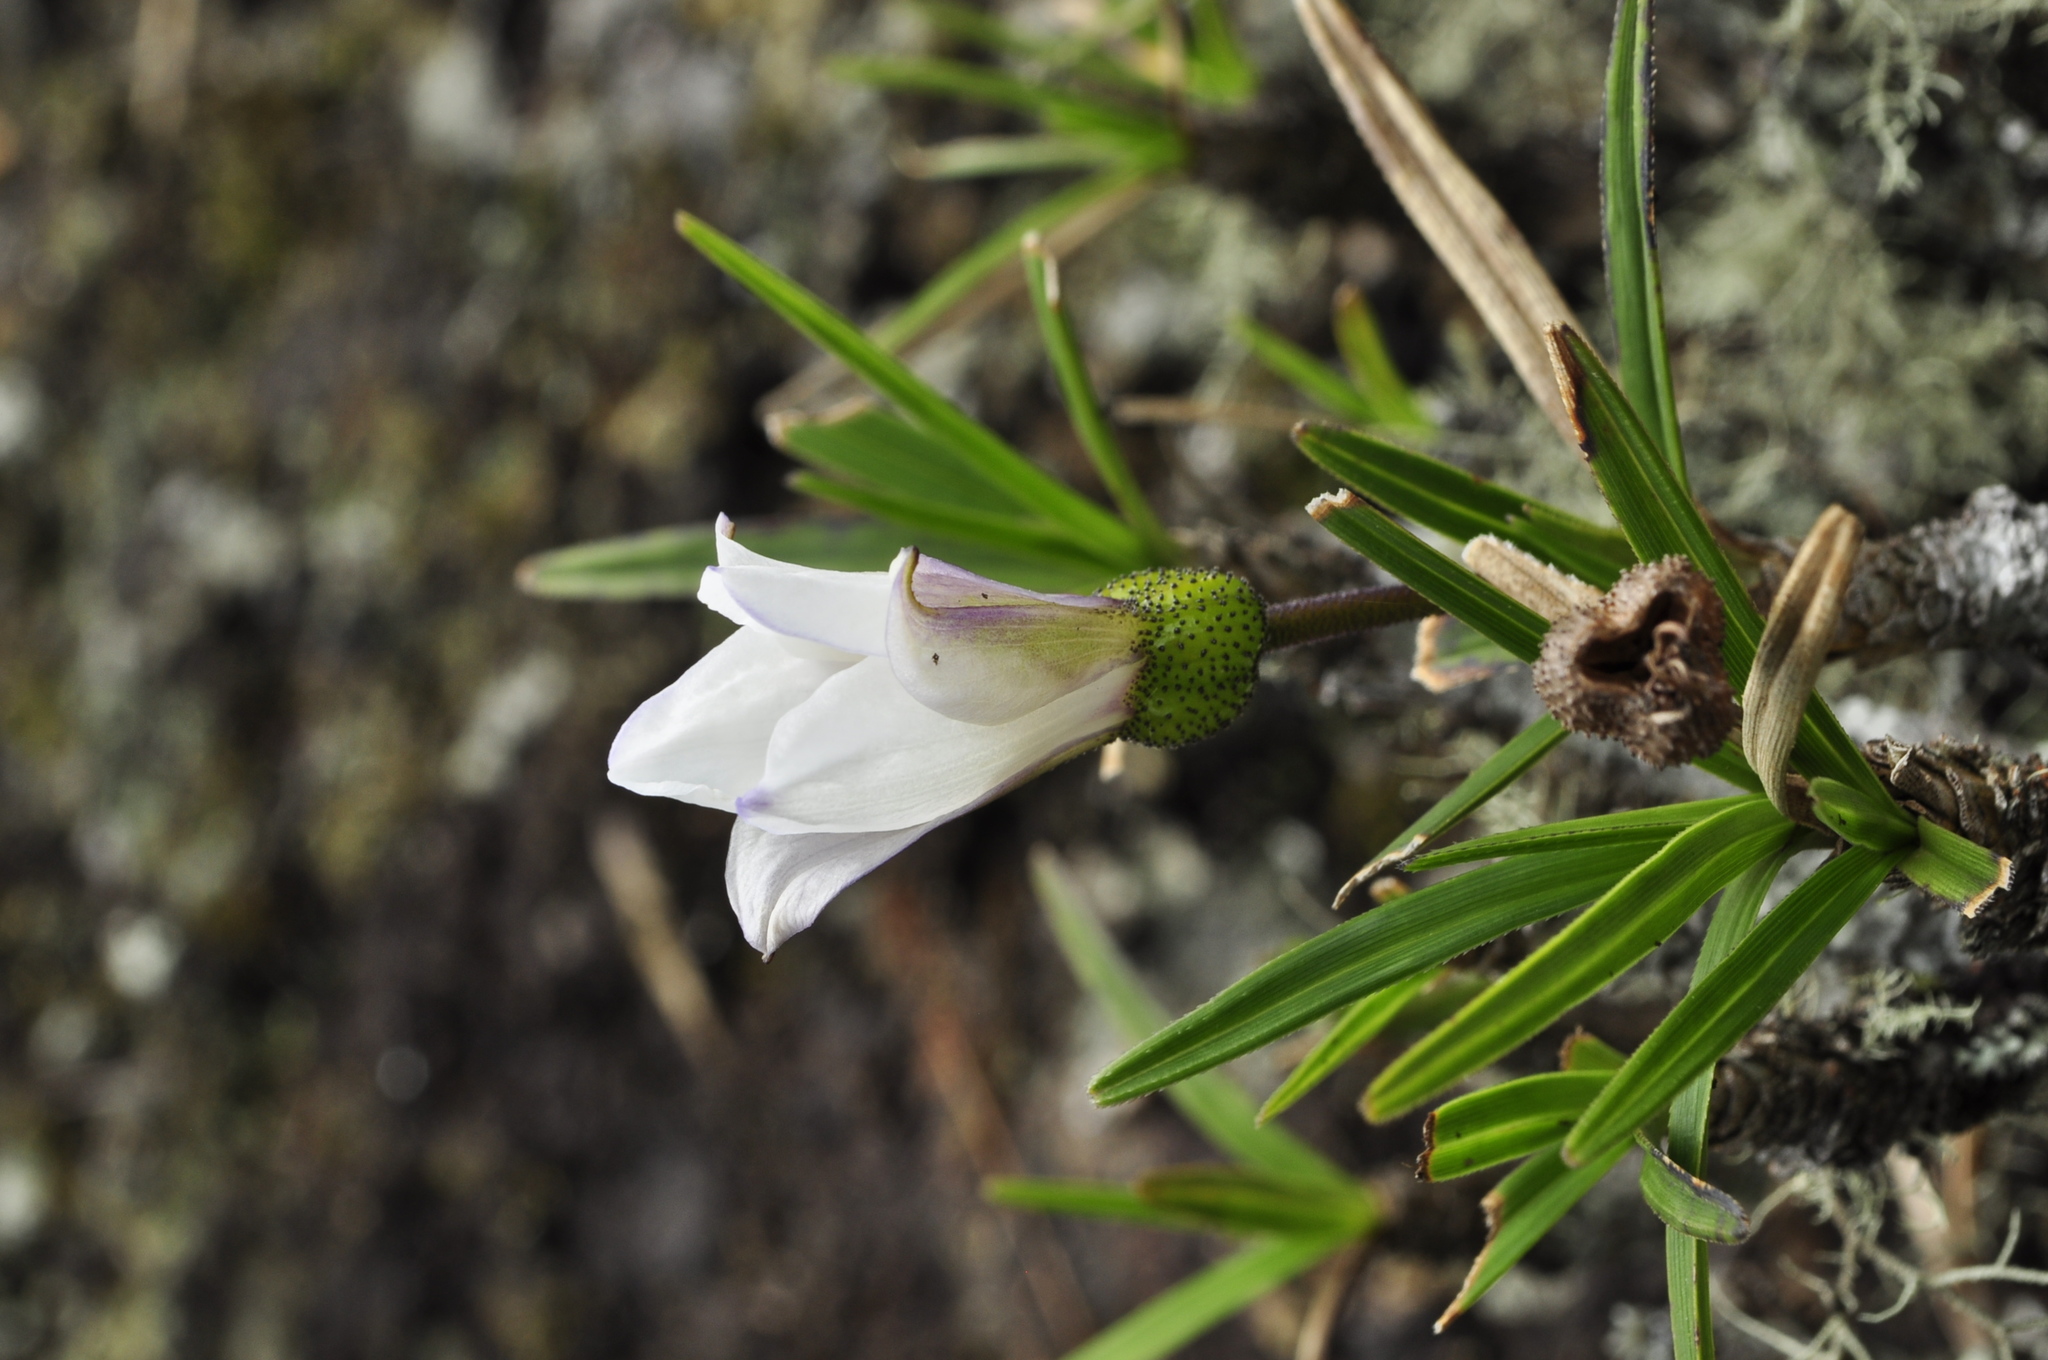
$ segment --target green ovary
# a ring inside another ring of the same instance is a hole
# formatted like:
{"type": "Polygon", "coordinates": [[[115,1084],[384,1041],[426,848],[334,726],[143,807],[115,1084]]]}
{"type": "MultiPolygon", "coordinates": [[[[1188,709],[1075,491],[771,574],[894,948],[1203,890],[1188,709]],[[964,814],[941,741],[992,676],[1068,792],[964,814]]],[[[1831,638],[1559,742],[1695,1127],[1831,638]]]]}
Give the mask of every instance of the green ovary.
{"type": "Polygon", "coordinates": [[[1132,716],[1118,735],[1146,746],[1175,747],[1216,734],[1237,718],[1251,696],[1266,631],[1264,602],[1246,580],[1225,572],[1183,568],[1153,568],[1116,578],[1101,589],[1101,596],[1126,602],[1144,624],[1138,647],[1146,661],[1129,694],[1132,716]]]}

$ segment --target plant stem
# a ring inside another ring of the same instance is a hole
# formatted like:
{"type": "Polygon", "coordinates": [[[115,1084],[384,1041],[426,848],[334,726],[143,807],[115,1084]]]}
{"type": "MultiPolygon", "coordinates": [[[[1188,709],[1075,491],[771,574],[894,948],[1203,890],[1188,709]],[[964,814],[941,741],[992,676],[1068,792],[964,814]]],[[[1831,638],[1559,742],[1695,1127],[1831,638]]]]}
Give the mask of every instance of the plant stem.
{"type": "Polygon", "coordinates": [[[1404,585],[1351,589],[1269,605],[1266,611],[1266,652],[1420,619],[1441,611],[1426,598],[1404,585]]]}

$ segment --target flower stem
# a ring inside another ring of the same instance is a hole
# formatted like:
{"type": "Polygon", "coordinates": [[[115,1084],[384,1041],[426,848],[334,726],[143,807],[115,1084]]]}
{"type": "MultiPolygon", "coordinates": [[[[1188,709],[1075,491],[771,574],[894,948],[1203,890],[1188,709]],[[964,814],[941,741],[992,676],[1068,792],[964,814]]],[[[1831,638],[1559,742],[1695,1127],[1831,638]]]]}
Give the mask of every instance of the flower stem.
{"type": "Polygon", "coordinates": [[[1266,611],[1266,651],[1271,651],[1410,621],[1441,612],[1434,604],[1405,585],[1351,589],[1269,605],[1266,611]]]}

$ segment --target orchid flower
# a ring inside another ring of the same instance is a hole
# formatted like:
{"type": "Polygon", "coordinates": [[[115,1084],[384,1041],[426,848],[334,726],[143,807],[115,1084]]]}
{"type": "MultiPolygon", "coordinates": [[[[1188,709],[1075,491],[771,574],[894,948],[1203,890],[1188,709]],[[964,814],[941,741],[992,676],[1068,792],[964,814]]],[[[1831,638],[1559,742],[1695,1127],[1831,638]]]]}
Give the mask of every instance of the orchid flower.
{"type": "Polygon", "coordinates": [[[1032,592],[984,578],[905,548],[887,572],[832,572],[776,561],[739,545],[730,520],[719,517],[716,566],[705,570],[698,599],[740,627],[629,718],[611,746],[609,777],[623,788],[737,813],[726,864],[727,891],[748,942],[766,955],[811,923],[838,892],[930,831],[1073,756],[1122,735],[1147,744],[1173,745],[1221,730],[1248,700],[1265,632],[1263,605],[1248,583],[1224,573],[1178,569],[1139,571],[1090,596],[1032,592]]]}

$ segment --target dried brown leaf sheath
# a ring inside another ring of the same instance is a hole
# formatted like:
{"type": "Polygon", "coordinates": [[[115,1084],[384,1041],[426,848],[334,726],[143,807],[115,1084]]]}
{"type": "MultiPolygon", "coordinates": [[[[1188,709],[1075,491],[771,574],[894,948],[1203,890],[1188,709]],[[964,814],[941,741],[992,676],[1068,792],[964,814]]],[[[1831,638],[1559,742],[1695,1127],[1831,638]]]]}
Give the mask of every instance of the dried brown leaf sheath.
{"type": "Polygon", "coordinates": [[[1708,579],[1682,556],[1630,568],[1606,595],[1561,617],[1548,633],[1534,671],[1535,689],[1553,715],[1571,731],[1619,740],[1638,758],[1658,768],[1690,762],[1718,748],[1740,716],[1720,658],[1725,623],[1721,603],[1708,579]]]}
{"type": "Polygon", "coordinates": [[[1422,104],[1391,67],[1340,0],[1295,0],[1295,9],[1312,46],[1354,126],[1399,201],[1499,343],[1533,397],[1560,432],[1572,438],[1572,422],[1546,362],[1544,329],[1554,323],[1572,323],[1573,315],[1529,245],[1497,201],[1451,148],[1422,104]]]}

